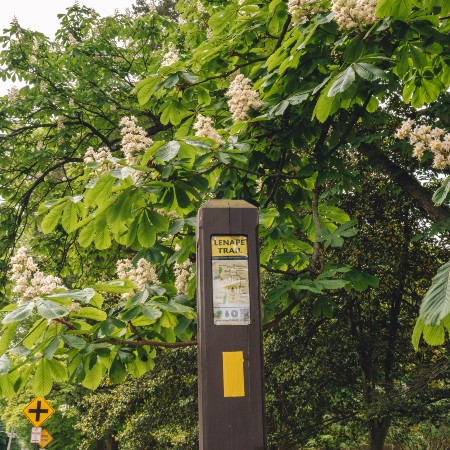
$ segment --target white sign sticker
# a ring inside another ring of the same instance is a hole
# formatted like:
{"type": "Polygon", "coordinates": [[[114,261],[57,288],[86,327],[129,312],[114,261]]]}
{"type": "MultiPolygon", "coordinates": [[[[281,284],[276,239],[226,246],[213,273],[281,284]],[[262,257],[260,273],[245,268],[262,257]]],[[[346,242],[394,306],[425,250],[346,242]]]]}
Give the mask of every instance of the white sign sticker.
{"type": "Polygon", "coordinates": [[[250,324],[250,307],[249,288],[248,271],[247,240],[246,236],[241,236],[237,237],[241,244],[241,249],[235,253],[224,255],[222,252],[219,257],[215,249],[215,243],[229,240],[233,236],[212,236],[212,247],[213,251],[212,258],[213,288],[213,304],[214,324],[219,325],[246,325],[250,324]]]}
{"type": "Polygon", "coordinates": [[[41,439],[41,435],[42,429],[41,427],[33,427],[31,430],[31,443],[40,443],[41,439]]]}

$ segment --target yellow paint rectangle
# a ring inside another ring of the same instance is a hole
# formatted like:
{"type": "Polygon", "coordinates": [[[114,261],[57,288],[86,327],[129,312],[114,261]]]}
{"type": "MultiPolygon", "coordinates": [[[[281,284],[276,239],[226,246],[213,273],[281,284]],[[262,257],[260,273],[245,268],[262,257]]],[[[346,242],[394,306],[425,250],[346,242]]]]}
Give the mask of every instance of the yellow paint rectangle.
{"type": "Polygon", "coordinates": [[[224,397],[245,397],[244,380],[244,359],[242,351],[237,351],[235,352],[223,352],[223,375],[224,397]]]}
{"type": "Polygon", "coordinates": [[[225,235],[221,235],[219,236],[212,236],[211,239],[212,257],[248,257],[247,236],[225,235]]]}

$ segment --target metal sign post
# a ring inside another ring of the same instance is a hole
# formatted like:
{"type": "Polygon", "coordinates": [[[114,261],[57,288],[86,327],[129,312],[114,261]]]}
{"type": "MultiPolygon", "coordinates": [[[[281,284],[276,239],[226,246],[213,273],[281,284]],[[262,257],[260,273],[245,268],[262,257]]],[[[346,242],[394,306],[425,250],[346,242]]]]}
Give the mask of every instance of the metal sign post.
{"type": "Polygon", "coordinates": [[[198,214],[197,233],[198,348],[199,386],[200,450],[262,450],[266,448],[263,386],[262,332],[259,276],[259,261],[257,235],[258,217],[257,208],[247,202],[238,200],[213,200],[201,207],[198,214]]]}

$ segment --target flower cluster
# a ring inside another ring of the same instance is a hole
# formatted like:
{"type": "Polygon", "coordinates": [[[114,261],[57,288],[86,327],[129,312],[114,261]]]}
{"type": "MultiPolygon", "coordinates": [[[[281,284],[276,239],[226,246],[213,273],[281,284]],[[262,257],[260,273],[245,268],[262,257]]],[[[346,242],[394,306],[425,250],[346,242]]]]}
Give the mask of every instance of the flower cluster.
{"type": "Polygon", "coordinates": [[[200,137],[204,137],[209,138],[215,141],[219,145],[223,143],[223,141],[221,137],[212,125],[212,119],[208,117],[198,114],[196,122],[193,126],[196,131],[195,135],[200,137]]]}
{"type": "Polygon", "coordinates": [[[256,109],[262,105],[258,92],[253,90],[251,86],[251,80],[247,78],[242,74],[238,74],[230,84],[228,91],[226,92],[226,96],[230,98],[228,101],[228,106],[234,121],[245,121],[248,117],[247,113],[251,108],[256,109]]]}
{"type": "Polygon", "coordinates": [[[207,11],[201,0],[197,0],[197,10],[200,15],[207,14],[207,11]]]}
{"type": "Polygon", "coordinates": [[[335,14],[334,19],[338,24],[340,29],[349,29],[374,23],[377,19],[375,15],[375,9],[377,4],[377,0],[333,0],[332,10],[335,14]]]}
{"type": "Polygon", "coordinates": [[[173,44],[169,44],[167,53],[165,53],[161,62],[161,67],[166,67],[171,65],[179,61],[180,57],[178,50],[177,50],[173,44]]]}
{"type": "Polygon", "coordinates": [[[148,4],[149,13],[156,13],[157,11],[157,6],[153,0],[149,0],[147,4],[148,4]]]}
{"type": "Polygon", "coordinates": [[[322,10],[320,3],[316,0],[288,0],[288,11],[292,18],[293,24],[295,25],[303,23],[307,20],[309,16],[321,12],[322,10]]]}
{"type": "Polygon", "coordinates": [[[127,165],[133,165],[138,163],[136,155],[145,152],[153,142],[146,134],[145,130],[137,124],[137,119],[134,117],[123,117],[120,122],[122,138],[122,150],[124,154],[127,165]]]}
{"type": "Polygon", "coordinates": [[[188,286],[190,282],[195,276],[194,267],[190,259],[185,260],[182,264],[174,263],[175,287],[179,295],[186,295],[188,286]]]}
{"type": "Polygon", "coordinates": [[[62,116],[58,116],[57,119],[57,129],[60,131],[62,131],[65,127],[63,120],[63,118],[62,116]]]}
{"type": "Polygon", "coordinates": [[[94,169],[92,173],[98,176],[111,170],[118,167],[118,166],[114,161],[113,157],[110,151],[105,147],[101,147],[97,152],[90,146],[86,151],[83,160],[85,164],[94,163],[100,164],[94,169]]]}
{"type": "Polygon", "coordinates": [[[438,127],[433,127],[429,125],[419,125],[415,126],[415,122],[409,118],[396,130],[395,138],[402,139],[408,138],[410,143],[414,147],[413,156],[420,160],[426,151],[431,152],[434,156],[433,163],[433,167],[437,169],[443,169],[450,166],[450,133],[447,133],[442,129],[438,127]]]}
{"type": "Polygon", "coordinates": [[[69,44],[74,46],[78,45],[79,42],[78,41],[70,32],[67,37],[67,38],[69,42],[69,44]]]}
{"type": "Polygon", "coordinates": [[[50,275],[45,275],[42,271],[38,271],[38,267],[31,256],[28,256],[26,247],[21,247],[11,259],[12,267],[10,271],[10,278],[14,285],[12,292],[20,297],[19,303],[24,303],[32,300],[37,297],[52,293],[55,289],[64,287],[60,278],[50,275]]]}
{"type": "Polygon", "coordinates": [[[123,259],[118,261],[116,265],[116,270],[118,278],[122,280],[126,279],[134,282],[136,286],[139,291],[144,291],[146,283],[158,284],[159,282],[157,275],[154,269],[148,261],[143,258],[140,258],[135,266],[132,264],[131,260],[127,259],[123,259]]]}
{"type": "Polygon", "coordinates": [[[48,89],[47,84],[43,81],[41,81],[39,85],[39,91],[43,94],[45,94],[46,93],[48,89]]]}
{"type": "Polygon", "coordinates": [[[8,101],[11,103],[15,103],[18,98],[19,94],[19,91],[17,87],[15,86],[14,86],[10,89],[8,89],[8,101]]]}

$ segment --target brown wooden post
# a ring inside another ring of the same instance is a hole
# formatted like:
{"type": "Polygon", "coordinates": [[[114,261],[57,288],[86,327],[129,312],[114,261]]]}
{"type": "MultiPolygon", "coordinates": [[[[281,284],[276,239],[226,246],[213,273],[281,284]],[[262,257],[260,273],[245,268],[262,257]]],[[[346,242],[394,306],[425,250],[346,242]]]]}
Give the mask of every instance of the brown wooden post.
{"type": "Polygon", "coordinates": [[[198,214],[197,233],[198,351],[199,377],[199,396],[200,450],[262,450],[266,448],[263,385],[262,331],[259,273],[259,256],[257,235],[258,219],[257,208],[244,201],[236,200],[212,200],[201,207],[198,214]]]}

